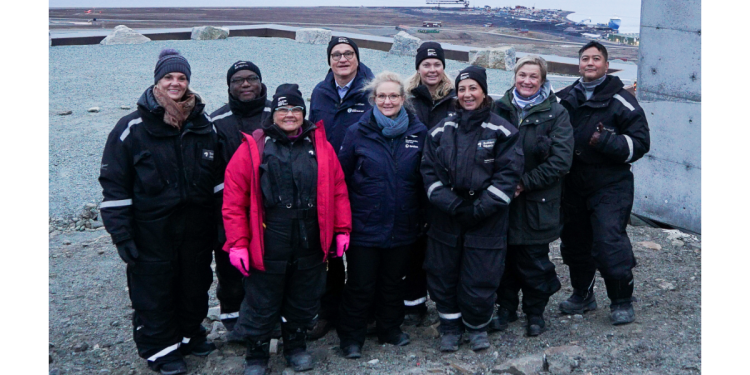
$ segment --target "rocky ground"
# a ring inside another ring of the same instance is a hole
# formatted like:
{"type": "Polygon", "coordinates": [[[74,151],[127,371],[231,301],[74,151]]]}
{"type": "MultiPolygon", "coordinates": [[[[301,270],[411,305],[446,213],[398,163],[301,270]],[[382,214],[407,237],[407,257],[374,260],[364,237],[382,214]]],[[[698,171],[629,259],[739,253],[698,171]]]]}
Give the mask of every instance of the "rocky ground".
{"type": "MultiPolygon", "coordinates": [[[[701,373],[701,237],[672,230],[630,226],[628,230],[639,263],[635,269],[636,323],[615,328],[608,321],[608,305],[603,281],[598,277],[595,290],[600,309],[581,316],[560,316],[556,307],[571,292],[567,267],[562,264],[558,243],[553,244],[551,256],[564,288],[552,297],[545,316],[550,330],[535,338],[524,337],[523,319],[511,324],[508,331],[490,334],[492,348],[476,354],[464,344],[456,354],[439,353],[436,325],[403,328],[411,335],[412,343],[404,347],[379,345],[374,337],[366,342],[361,360],[342,359],[335,331],[308,345],[316,360],[316,368],[308,374],[482,374],[497,373],[520,374],[686,374],[701,373]]],[[[52,231],[49,236],[49,336],[50,374],[150,374],[144,360],[138,358],[132,338],[131,309],[126,287],[124,263],[119,259],[106,231],[98,227],[99,220],[95,207],[88,207],[79,216],[79,221],[91,223],[80,230],[52,231]]],[[[244,346],[225,342],[226,332],[217,318],[214,284],[210,292],[210,312],[204,324],[211,332],[209,337],[220,348],[206,358],[187,357],[190,374],[242,374],[244,346]]],[[[271,364],[273,373],[291,374],[281,355],[273,354],[271,364]]],[[[430,323],[438,322],[434,304],[430,304],[430,323]]]]}

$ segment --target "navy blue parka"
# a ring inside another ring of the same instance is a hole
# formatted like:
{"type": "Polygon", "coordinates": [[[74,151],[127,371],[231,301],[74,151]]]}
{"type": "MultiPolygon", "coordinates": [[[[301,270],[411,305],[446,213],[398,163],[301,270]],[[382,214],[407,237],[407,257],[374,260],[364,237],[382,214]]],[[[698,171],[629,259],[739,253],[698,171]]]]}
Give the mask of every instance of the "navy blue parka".
{"type": "Polygon", "coordinates": [[[347,128],[356,123],[365,112],[373,107],[368,100],[369,93],[361,90],[367,83],[374,78],[372,71],[360,61],[358,71],[346,95],[341,99],[338,93],[333,73],[330,69],[325,79],[316,85],[312,92],[308,119],[313,123],[323,120],[324,126],[326,131],[327,139],[334,149],[338,153],[343,141],[347,128]]]}
{"type": "Polygon", "coordinates": [[[420,166],[427,130],[424,124],[412,113],[408,111],[409,123],[407,130],[401,136],[391,139],[385,137],[377,124],[372,109],[366,112],[357,123],[348,128],[338,155],[346,179],[352,211],[353,227],[350,240],[353,245],[386,248],[409,245],[415,242],[419,234],[419,224],[424,221],[424,208],[426,204],[426,196],[420,171],[420,166]]]}

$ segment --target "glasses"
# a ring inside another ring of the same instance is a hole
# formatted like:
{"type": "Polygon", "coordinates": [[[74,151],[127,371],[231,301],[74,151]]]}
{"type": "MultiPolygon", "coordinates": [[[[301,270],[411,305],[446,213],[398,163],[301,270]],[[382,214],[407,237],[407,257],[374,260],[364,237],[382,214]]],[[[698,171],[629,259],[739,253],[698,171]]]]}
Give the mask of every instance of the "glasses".
{"type": "Polygon", "coordinates": [[[298,115],[303,113],[304,109],[302,106],[295,106],[293,107],[280,107],[275,109],[275,112],[279,113],[285,116],[289,114],[290,112],[295,115],[298,115]]]}
{"type": "Polygon", "coordinates": [[[402,95],[394,94],[388,95],[382,94],[380,94],[376,96],[376,101],[382,103],[386,101],[386,99],[388,99],[392,102],[394,102],[398,100],[401,96],[402,95]]]}
{"type": "Polygon", "coordinates": [[[344,53],[338,53],[338,52],[330,54],[331,58],[335,61],[339,61],[340,60],[342,56],[346,58],[346,60],[352,60],[355,54],[353,51],[348,51],[344,53]]]}
{"type": "Polygon", "coordinates": [[[250,84],[252,84],[257,82],[261,79],[257,76],[247,76],[249,77],[241,78],[234,78],[230,80],[231,84],[241,84],[246,81],[250,84]]]}

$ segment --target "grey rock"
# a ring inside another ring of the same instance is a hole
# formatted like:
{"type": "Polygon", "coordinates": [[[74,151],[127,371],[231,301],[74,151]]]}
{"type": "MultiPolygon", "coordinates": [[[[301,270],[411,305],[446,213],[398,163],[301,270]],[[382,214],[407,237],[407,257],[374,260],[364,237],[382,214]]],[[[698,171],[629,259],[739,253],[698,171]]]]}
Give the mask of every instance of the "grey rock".
{"type": "Polygon", "coordinates": [[[220,306],[216,306],[216,307],[209,308],[207,316],[208,319],[212,321],[220,321],[220,306]]]}
{"type": "Polygon", "coordinates": [[[104,226],[102,222],[100,221],[92,221],[91,224],[91,228],[94,229],[102,228],[104,226]]]}
{"type": "Polygon", "coordinates": [[[426,372],[426,370],[422,368],[418,367],[414,367],[406,371],[407,374],[425,374],[426,372]]]}
{"type": "Polygon", "coordinates": [[[580,363],[583,359],[585,352],[584,348],[574,345],[567,346],[552,347],[545,350],[544,354],[545,368],[552,374],[569,374],[579,367],[580,363]]]}
{"type": "Polygon", "coordinates": [[[514,47],[496,47],[498,48],[474,49],[470,50],[469,55],[469,62],[471,65],[475,65],[491,69],[513,70],[515,66],[516,56],[516,52],[514,47]]]}
{"type": "Polygon", "coordinates": [[[221,334],[220,331],[224,327],[222,323],[217,321],[218,322],[213,322],[212,327],[210,332],[207,336],[207,339],[211,341],[215,340],[219,338],[221,334]]]}
{"type": "Polygon", "coordinates": [[[121,104],[120,109],[126,110],[130,110],[131,108],[130,106],[126,105],[122,105],[121,104]]]}
{"type": "Polygon", "coordinates": [[[492,373],[499,374],[528,375],[535,375],[539,372],[543,371],[544,360],[542,355],[536,354],[538,355],[531,355],[509,360],[500,365],[496,366],[492,369],[492,373]]]}
{"type": "Polygon", "coordinates": [[[71,243],[71,241],[69,240],[64,240],[63,243],[63,245],[70,245],[71,243]]]}
{"type": "Polygon", "coordinates": [[[421,44],[421,39],[413,36],[403,31],[401,31],[393,37],[393,43],[389,51],[390,54],[398,55],[403,56],[416,56],[417,50],[421,44]]]}
{"type": "Polygon", "coordinates": [[[375,365],[379,363],[379,359],[374,359],[367,362],[370,365],[375,365]]]}
{"type": "Polygon", "coordinates": [[[113,32],[103,39],[99,44],[106,45],[133,44],[140,44],[148,42],[152,39],[146,37],[130,28],[124,25],[120,25],[114,28],[113,32]]]}
{"type": "MultiPolygon", "coordinates": [[[[56,113],[60,116],[64,116],[69,115],[73,113],[71,110],[66,110],[68,111],[63,111],[56,113]]],[[[58,369],[54,369],[52,370],[56,370],[58,369]]]]}
{"type": "Polygon", "coordinates": [[[294,375],[295,373],[295,371],[291,368],[288,367],[283,370],[282,375],[294,375]]]}
{"type": "Polygon", "coordinates": [[[576,314],[572,317],[576,320],[583,320],[583,315],[579,314],[576,314]]]}
{"type": "Polygon", "coordinates": [[[100,112],[100,107],[92,107],[87,110],[87,111],[91,113],[96,113],[100,112]]]}
{"type": "Polygon", "coordinates": [[[296,31],[295,40],[300,43],[325,45],[329,43],[333,31],[319,28],[303,28],[296,31]]]}
{"type": "Polygon", "coordinates": [[[681,247],[685,245],[686,244],[682,241],[678,240],[674,240],[670,243],[674,246],[677,247],[681,247]]]}
{"type": "Polygon", "coordinates": [[[89,349],[89,345],[87,343],[83,342],[83,343],[76,344],[73,348],[73,351],[76,352],[83,352],[89,349]]]}
{"type": "Polygon", "coordinates": [[[97,208],[97,204],[93,203],[87,203],[84,205],[84,209],[93,209],[97,208]]]}
{"type": "Polygon", "coordinates": [[[192,28],[191,37],[192,40],[211,40],[226,39],[229,35],[229,31],[227,28],[211,26],[201,26],[192,28]]]}

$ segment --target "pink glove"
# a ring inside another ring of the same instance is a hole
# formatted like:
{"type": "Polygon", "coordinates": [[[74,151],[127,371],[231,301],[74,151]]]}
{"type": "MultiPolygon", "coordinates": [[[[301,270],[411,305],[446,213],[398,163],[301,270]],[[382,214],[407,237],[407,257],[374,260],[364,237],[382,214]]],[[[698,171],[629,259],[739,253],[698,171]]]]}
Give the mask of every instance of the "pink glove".
{"type": "Polygon", "coordinates": [[[347,233],[340,233],[336,235],[336,256],[341,258],[344,254],[344,252],[348,250],[349,246],[350,239],[350,235],[347,233]]]}
{"type": "Polygon", "coordinates": [[[248,248],[242,248],[236,247],[234,248],[230,248],[229,255],[230,260],[231,264],[239,270],[245,277],[249,277],[248,267],[250,263],[248,248]]]}

